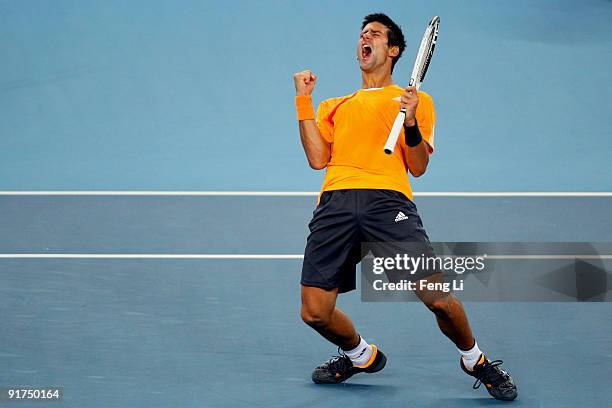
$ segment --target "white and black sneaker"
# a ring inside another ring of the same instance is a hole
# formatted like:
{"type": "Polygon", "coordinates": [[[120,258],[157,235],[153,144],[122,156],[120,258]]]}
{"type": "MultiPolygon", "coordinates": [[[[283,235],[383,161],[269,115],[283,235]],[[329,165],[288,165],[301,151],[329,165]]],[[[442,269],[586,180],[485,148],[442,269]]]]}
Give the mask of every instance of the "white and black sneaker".
{"type": "Polygon", "coordinates": [[[373,373],[382,370],[385,366],[387,361],[386,357],[373,343],[371,346],[373,350],[372,356],[366,365],[362,366],[354,366],[350,358],[339,350],[339,355],[335,356],[316,367],[312,374],[312,381],[318,384],[334,384],[343,382],[355,374],[362,372],[369,373],[373,373]]]}
{"type": "Polygon", "coordinates": [[[476,390],[483,383],[490,395],[499,400],[511,401],[517,398],[517,388],[511,376],[505,371],[499,367],[504,362],[500,360],[490,361],[482,354],[477,364],[475,365],[473,371],[464,366],[463,359],[460,360],[461,368],[469,375],[478,378],[472,387],[476,390]]]}

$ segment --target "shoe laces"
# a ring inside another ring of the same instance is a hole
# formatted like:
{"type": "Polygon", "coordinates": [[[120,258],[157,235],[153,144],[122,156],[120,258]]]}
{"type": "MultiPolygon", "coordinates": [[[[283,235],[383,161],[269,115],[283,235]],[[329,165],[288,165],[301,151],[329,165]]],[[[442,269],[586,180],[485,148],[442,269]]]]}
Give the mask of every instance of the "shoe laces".
{"type": "Polygon", "coordinates": [[[482,366],[483,367],[478,368],[477,380],[475,382],[472,389],[477,389],[484,383],[491,384],[497,387],[505,388],[509,388],[512,386],[508,381],[510,377],[507,372],[498,367],[504,362],[501,360],[495,360],[490,362],[486,360],[482,366]]]}
{"type": "Polygon", "coordinates": [[[348,356],[342,352],[340,348],[338,348],[338,355],[333,356],[328,360],[321,365],[332,370],[338,371],[344,375],[352,366],[352,362],[348,356]]]}

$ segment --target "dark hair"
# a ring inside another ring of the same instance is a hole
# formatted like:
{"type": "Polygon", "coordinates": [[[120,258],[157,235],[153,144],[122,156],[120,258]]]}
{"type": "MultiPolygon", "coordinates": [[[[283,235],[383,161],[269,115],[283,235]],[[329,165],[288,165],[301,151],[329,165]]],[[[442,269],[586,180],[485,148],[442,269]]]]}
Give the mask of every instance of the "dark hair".
{"type": "Polygon", "coordinates": [[[366,16],[364,18],[361,29],[363,29],[368,23],[377,22],[382,24],[388,28],[387,37],[389,47],[397,46],[399,49],[399,54],[392,59],[392,64],[391,73],[395,65],[401,56],[406,46],[405,38],[401,29],[393,20],[383,13],[374,13],[366,16]]]}

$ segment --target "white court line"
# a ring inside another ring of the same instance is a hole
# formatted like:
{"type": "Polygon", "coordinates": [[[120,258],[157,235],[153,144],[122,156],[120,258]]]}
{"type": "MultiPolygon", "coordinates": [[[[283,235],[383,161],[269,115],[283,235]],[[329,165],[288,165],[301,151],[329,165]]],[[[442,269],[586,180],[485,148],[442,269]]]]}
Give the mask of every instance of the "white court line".
{"type": "MultiPolygon", "coordinates": [[[[314,192],[298,191],[294,192],[274,191],[0,191],[0,196],[317,196],[320,192],[314,192]]],[[[612,192],[414,192],[415,197],[612,197],[612,192]]]]}
{"type": "Polygon", "coordinates": [[[486,255],[487,260],[491,259],[496,260],[572,260],[576,259],[585,260],[612,260],[612,255],[595,255],[591,254],[587,255],[574,254],[572,255],[486,255]]]}
{"type": "Polygon", "coordinates": [[[17,254],[1,253],[0,259],[244,259],[248,260],[267,259],[303,259],[304,255],[286,254],[104,254],[100,253],[96,254],[74,253],[29,253],[17,254]]]}
{"type": "MultiPolygon", "coordinates": [[[[299,254],[104,254],[100,253],[96,254],[76,253],[16,253],[12,254],[8,253],[1,253],[0,259],[173,259],[177,260],[184,259],[199,259],[208,260],[212,259],[231,260],[272,260],[303,259],[305,255],[299,254]]],[[[571,255],[544,255],[486,255],[486,259],[503,260],[571,260],[575,259],[612,260],[612,255],[575,254],[571,255]]]]}
{"type": "Polygon", "coordinates": [[[297,192],[263,191],[0,191],[0,196],[317,196],[319,192],[297,192]]]}

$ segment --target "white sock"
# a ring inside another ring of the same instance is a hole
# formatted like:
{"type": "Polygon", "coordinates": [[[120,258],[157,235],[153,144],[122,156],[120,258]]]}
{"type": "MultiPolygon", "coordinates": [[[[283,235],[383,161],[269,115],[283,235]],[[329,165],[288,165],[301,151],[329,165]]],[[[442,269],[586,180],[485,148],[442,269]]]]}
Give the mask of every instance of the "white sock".
{"type": "Polygon", "coordinates": [[[458,349],[461,355],[463,362],[467,369],[472,370],[477,363],[481,357],[482,353],[478,346],[476,340],[474,346],[470,349],[466,351],[458,349]]]}
{"type": "Polygon", "coordinates": [[[352,362],[354,366],[364,366],[370,359],[372,355],[373,351],[372,347],[362,338],[360,336],[360,342],[356,348],[347,351],[343,350],[344,354],[348,356],[352,362]]]}

